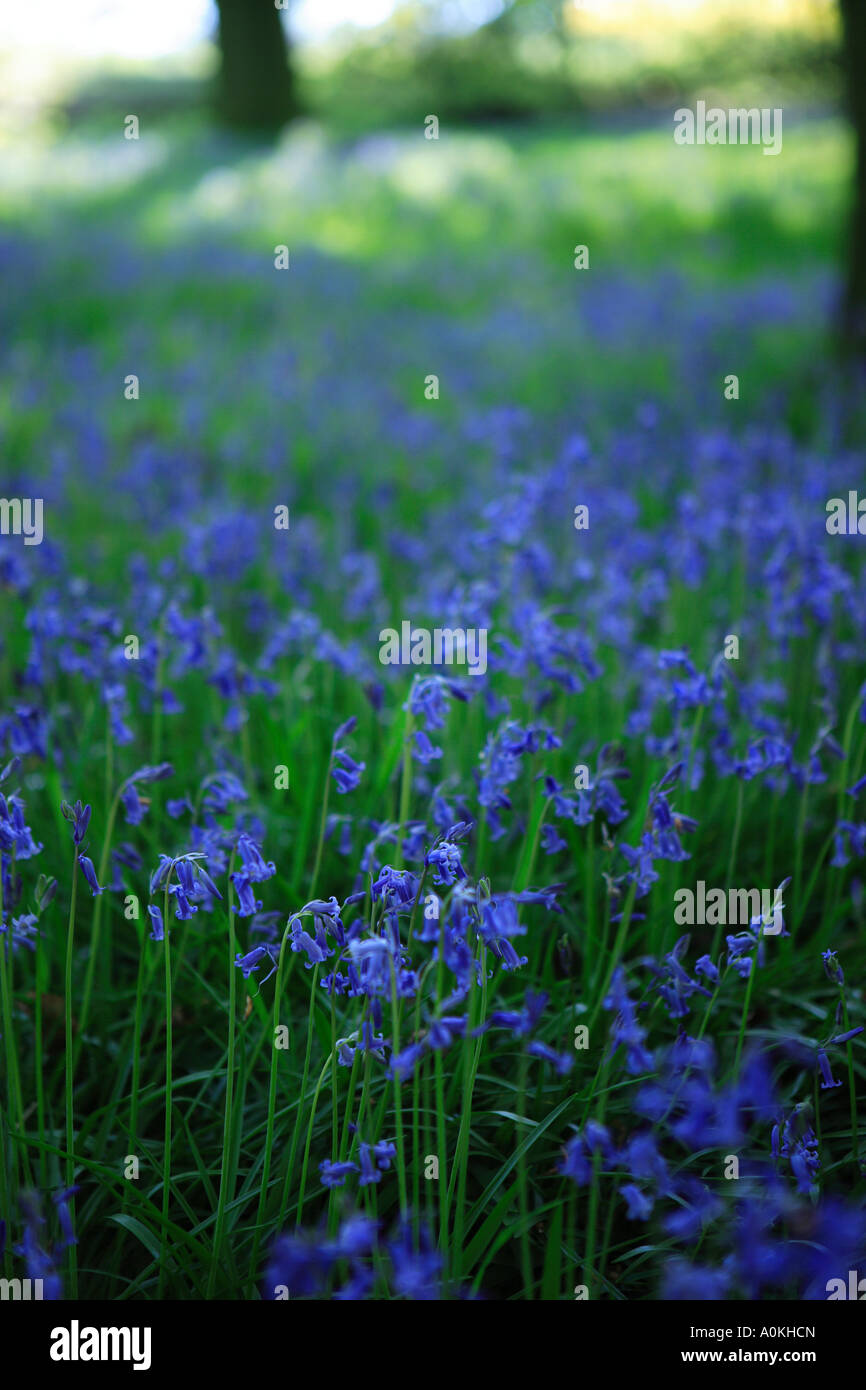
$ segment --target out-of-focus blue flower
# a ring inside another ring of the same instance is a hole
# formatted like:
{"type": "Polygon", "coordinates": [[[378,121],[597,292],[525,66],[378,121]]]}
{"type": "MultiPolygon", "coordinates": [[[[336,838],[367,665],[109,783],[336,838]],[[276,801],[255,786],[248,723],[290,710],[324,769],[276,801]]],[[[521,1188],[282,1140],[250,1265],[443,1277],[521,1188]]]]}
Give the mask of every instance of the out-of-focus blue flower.
{"type": "Polygon", "coordinates": [[[627,1219],[647,1221],[652,1214],[654,1203],[652,1198],[643,1192],[632,1182],[621,1185],[620,1192],[627,1204],[627,1219]]]}
{"type": "Polygon", "coordinates": [[[568,1075],[574,1064],[574,1056],[570,1053],[558,1053],[553,1049],[539,1040],[533,1040],[527,1046],[527,1052],[531,1055],[552,1063],[560,1076],[568,1075]]]}
{"type": "Polygon", "coordinates": [[[665,1262],[661,1297],[666,1300],[675,1301],[687,1300],[706,1301],[717,1301],[725,1298],[730,1284],[730,1272],[724,1268],[716,1269],[695,1265],[681,1259],[673,1259],[665,1262]]]}
{"type": "Polygon", "coordinates": [[[78,1244],[78,1240],[73,1230],[71,1215],[69,1209],[69,1204],[71,1197],[81,1189],[77,1184],[66,1189],[55,1195],[52,1199],[57,1211],[62,1233],[61,1249],[78,1244]]]}
{"type": "MultiPolygon", "coordinates": [[[[38,1194],[24,1190],[19,1197],[19,1203],[24,1221],[24,1239],[13,1247],[13,1252],[25,1259],[28,1279],[42,1281],[41,1293],[44,1300],[58,1300],[62,1293],[62,1284],[56,1269],[56,1256],[44,1247],[42,1232],[45,1223],[38,1194]]],[[[62,1220],[65,1239],[67,1234],[72,1242],[74,1238],[67,1212],[62,1220]]],[[[58,1203],[67,1202],[72,1194],[71,1190],[59,1194],[58,1203]]]]}
{"type": "Polygon", "coordinates": [[[353,1162],[333,1162],[324,1159],[319,1166],[322,1184],[327,1188],[342,1187],[349,1173],[358,1172],[358,1165],[353,1162]]]}
{"type": "Polygon", "coordinates": [[[413,1301],[428,1301],[437,1299],[440,1295],[438,1279],[442,1266],[442,1259],[423,1223],[413,1223],[407,1218],[400,1221],[396,1233],[387,1245],[393,1269],[393,1284],[394,1292],[413,1301]]]}
{"type": "Polygon", "coordinates": [[[566,1145],[564,1157],[558,1167],[559,1172],[563,1175],[570,1178],[579,1186],[583,1186],[589,1183],[593,1175],[593,1167],[591,1155],[582,1136],[577,1134],[566,1145]]]}
{"type": "Polygon", "coordinates": [[[620,965],[614,970],[608,993],[603,1002],[603,1008],[615,1014],[610,1034],[614,1047],[623,1044],[627,1051],[627,1069],[630,1075],[638,1075],[653,1070],[653,1058],[645,1046],[646,1032],[638,1023],[636,1007],[629,996],[624,968],[620,965]]]}

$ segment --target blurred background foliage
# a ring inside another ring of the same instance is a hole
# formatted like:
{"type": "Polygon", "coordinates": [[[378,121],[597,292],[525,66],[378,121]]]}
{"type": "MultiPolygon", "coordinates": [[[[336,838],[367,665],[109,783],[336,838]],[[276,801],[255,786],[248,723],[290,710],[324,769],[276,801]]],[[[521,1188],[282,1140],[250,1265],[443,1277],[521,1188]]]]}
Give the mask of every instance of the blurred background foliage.
{"type": "MultiPolygon", "coordinates": [[[[838,104],[841,82],[839,55],[840,20],[835,0],[724,0],[521,0],[407,0],[391,6],[363,0],[342,6],[326,0],[317,7],[322,23],[295,28],[295,14],[303,8],[289,3],[282,16],[291,51],[298,108],[336,130],[351,133],[417,121],[420,107],[450,122],[524,121],[597,114],[650,118],[678,104],[722,94],[725,102],[822,109],[838,104]],[[340,22],[342,15],[374,16],[389,11],[381,23],[340,22]]],[[[217,78],[217,6],[186,0],[189,26],[175,53],[148,54],[149,31],[141,34],[141,57],[135,57],[136,33],[145,17],[129,13],[122,43],[101,52],[97,21],[116,6],[94,6],[93,47],[87,49],[88,18],[82,13],[82,40],[77,53],[51,38],[51,5],[39,7],[44,24],[38,49],[22,61],[21,35],[29,33],[20,19],[0,29],[0,99],[5,119],[43,114],[64,123],[87,117],[114,120],[119,102],[151,119],[207,106],[217,78]]],[[[239,10],[246,21],[259,9],[270,27],[276,10],[269,0],[225,0],[223,14],[239,10]]],[[[149,26],[155,30],[163,7],[155,4],[149,26]]]]}
{"type": "MultiPolygon", "coordinates": [[[[638,269],[666,264],[721,284],[730,276],[843,265],[849,235],[851,188],[857,188],[858,140],[845,111],[842,4],[826,0],[455,0],[290,0],[279,10],[268,0],[156,0],[147,7],[83,0],[73,16],[58,0],[46,0],[37,13],[25,8],[0,20],[0,216],[34,235],[57,236],[57,217],[101,226],[118,217],[118,231],[164,241],[186,236],[229,237],[255,249],[279,239],[342,258],[420,266],[447,255],[481,261],[495,250],[567,264],[574,242],[593,243],[595,261],[638,269]],[[784,107],[784,158],[765,158],[759,149],[680,148],[672,140],[672,111],[700,99],[719,106],[784,107]],[[119,139],[126,112],[140,117],[141,140],[119,139]],[[427,114],[442,122],[439,144],[422,139],[427,114]]],[[[423,275],[414,275],[402,289],[420,303],[428,292],[423,275]]],[[[854,0],[848,14],[866,16],[866,1],[854,0]]],[[[866,160],[860,135],[860,188],[866,160]]]]}

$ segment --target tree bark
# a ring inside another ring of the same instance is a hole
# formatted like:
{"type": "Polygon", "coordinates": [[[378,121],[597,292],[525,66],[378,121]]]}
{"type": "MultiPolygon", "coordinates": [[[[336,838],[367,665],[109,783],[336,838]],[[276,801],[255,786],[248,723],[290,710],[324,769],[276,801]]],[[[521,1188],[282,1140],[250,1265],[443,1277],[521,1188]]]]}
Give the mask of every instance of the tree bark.
{"type": "Polygon", "coordinates": [[[866,358],[866,0],[840,0],[843,29],[843,61],[846,80],[848,108],[855,138],[855,167],[847,255],[847,278],[842,320],[842,334],[845,348],[859,357],[866,358]]]}
{"type": "Polygon", "coordinates": [[[296,114],[293,76],[289,64],[289,48],[279,13],[273,0],[216,0],[219,16],[218,40],[221,53],[221,63],[217,88],[217,109],[221,118],[230,126],[249,131],[276,132],[296,114]]]}

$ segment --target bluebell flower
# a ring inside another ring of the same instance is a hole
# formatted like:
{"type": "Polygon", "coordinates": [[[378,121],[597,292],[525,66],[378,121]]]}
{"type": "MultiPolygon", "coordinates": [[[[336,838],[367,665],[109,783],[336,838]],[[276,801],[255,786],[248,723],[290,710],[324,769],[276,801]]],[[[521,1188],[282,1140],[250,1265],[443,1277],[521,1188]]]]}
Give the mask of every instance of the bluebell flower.
{"type": "MultiPolygon", "coordinates": [[[[20,1194],[19,1202],[24,1220],[24,1239],[13,1247],[13,1252],[25,1259],[28,1279],[42,1281],[42,1299],[57,1301],[62,1295],[62,1284],[56,1269],[56,1262],[53,1253],[44,1248],[41,1229],[45,1224],[37,1194],[25,1191],[20,1194]]],[[[72,1193],[68,1192],[61,1195],[65,1202],[72,1193]]],[[[66,1227],[71,1237],[71,1227],[67,1221],[66,1227]]]]}
{"type": "Polygon", "coordinates": [[[658,993],[664,1000],[671,1018],[678,1019],[684,1017],[690,1012],[689,1000],[694,992],[710,998],[710,991],[691,978],[680,962],[688,947],[690,938],[687,934],[678,940],[672,951],[665,956],[661,966],[656,965],[654,961],[648,962],[655,973],[659,975],[661,981],[657,986],[658,993]]]}
{"type": "MultiPolygon", "coordinates": [[[[238,900],[235,910],[239,917],[253,916],[262,909],[263,904],[261,900],[257,900],[254,894],[251,881],[245,872],[241,870],[236,870],[230,875],[238,900]]],[[[292,946],[293,950],[298,948],[292,946]]]]}
{"type": "Polygon", "coordinates": [[[723,1300],[727,1295],[731,1279],[731,1271],[724,1268],[716,1269],[695,1265],[680,1259],[672,1259],[665,1262],[661,1297],[665,1300],[676,1301],[684,1300],[709,1301],[723,1300]]]}
{"type": "Polygon", "coordinates": [[[565,883],[557,883],[541,889],[526,889],[519,892],[512,892],[507,895],[510,900],[515,903],[542,903],[547,909],[561,914],[563,910],[556,900],[557,895],[565,889],[565,883]]]}
{"type": "Polygon", "coordinates": [[[237,840],[237,850],[241,858],[244,873],[247,879],[252,882],[258,882],[263,881],[275,875],[276,870],[274,863],[266,863],[259,848],[248,834],[241,832],[237,840]]]}
{"type": "Polygon", "coordinates": [[[436,1050],[444,1050],[450,1047],[455,1038],[462,1035],[465,1029],[466,1019],[461,1017],[440,1017],[431,1019],[428,1036],[428,1042],[431,1049],[436,1050]]]}
{"type": "Polygon", "coordinates": [[[348,1173],[359,1172],[358,1165],[353,1162],[333,1162],[324,1159],[319,1166],[322,1184],[328,1188],[343,1187],[348,1173]]]}
{"type": "Polygon", "coordinates": [[[378,1184],[381,1180],[384,1171],[390,1167],[390,1162],[396,1151],[394,1145],[389,1143],[382,1143],[372,1146],[368,1143],[360,1142],[359,1147],[360,1171],[359,1186],[378,1184]]]}
{"type": "Polygon", "coordinates": [[[608,993],[602,1003],[605,1010],[616,1013],[610,1032],[611,1040],[615,1047],[623,1043],[627,1051],[626,1068],[630,1075],[636,1075],[653,1070],[653,1058],[645,1046],[646,1032],[638,1023],[636,1007],[629,996],[624,968],[620,965],[614,970],[608,993]]]}
{"type": "Polygon", "coordinates": [[[99,886],[92,861],[85,855],[79,853],[78,862],[85,880],[90,888],[94,897],[103,892],[103,888],[99,886]]]}
{"type": "Polygon", "coordinates": [[[61,802],[61,811],[65,819],[71,822],[73,827],[73,844],[78,847],[83,843],[91,817],[91,805],[83,805],[79,799],[72,807],[66,801],[61,802]]]}
{"type": "Polygon", "coordinates": [[[663,1223],[664,1230],[678,1241],[690,1243],[699,1238],[709,1222],[718,1216],[723,1207],[718,1198],[714,1196],[708,1187],[696,1179],[685,1179],[678,1182],[678,1196],[688,1199],[666,1216],[663,1223]]]}
{"type": "Polygon", "coordinates": [[[368,1052],[384,1061],[385,1057],[384,1048],[384,1036],[375,1033],[373,1025],[369,1020],[365,1020],[361,1027],[357,1044],[358,1052],[368,1052]]]}
{"type": "Polygon", "coordinates": [[[442,1266],[442,1259],[424,1223],[415,1224],[407,1217],[399,1222],[395,1235],[386,1243],[393,1270],[393,1288],[395,1293],[413,1301],[428,1301],[437,1299],[440,1293],[438,1279],[442,1266]]]}
{"type": "Polygon", "coordinates": [[[827,978],[839,985],[844,985],[844,974],[838,960],[837,953],[826,949],[822,954],[822,959],[824,963],[824,968],[827,978]]]}
{"type": "Polygon", "coordinates": [[[7,934],[7,950],[10,943],[13,953],[17,953],[20,947],[24,946],[35,952],[38,934],[38,918],[33,914],[26,913],[14,918],[5,914],[0,924],[0,935],[7,934]]]}
{"type": "Polygon", "coordinates": [[[152,929],[150,933],[150,939],[157,941],[164,940],[165,935],[163,918],[161,909],[157,905],[149,904],[147,910],[152,922],[152,929]]]}
{"type": "Polygon", "coordinates": [[[262,1297],[271,1300],[278,1297],[276,1290],[286,1288],[292,1298],[299,1296],[308,1296],[318,1293],[332,1270],[338,1256],[335,1248],[317,1237],[302,1232],[280,1236],[275,1243],[264,1275],[262,1297]]]}
{"type": "Polygon", "coordinates": [[[642,1192],[633,1182],[621,1185],[620,1192],[627,1204],[627,1219],[647,1221],[652,1214],[654,1203],[652,1197],[642,1192]]]}
{"type": "Polygon", "coordinates": [[[78,1244],[78,1239],[73,1230],[71,1216],[69,1210],[69,1202],[72,1196],[80,1190],[78,1184],[65,1189],[56,1195],[52,1199],[57,1211],[63,1239],[59,1248],[63,1249],[78,1244]]]}
{"type": "Polygon", "coordinates": [[[150,803],[144,802],[139,798],[134,782],[129,782],[124,786],[120,798],[120,802],[123,807],[126,823],[133,825],[141,823],[150,803]]]}
{"type": "Polygon", "coordinates": [[[373,901],[382,900],[390,906],[397,904],[408,906],[413,905],[417,897],[420,884],[418,876],[409,870],[397,870],[385,864],[370,888],[373,901]]]}
{"type": "Polygon", "coordinates": [[[591,1156],[581,1135],[576,1135],[566,1144],[564,1157],[558,1166],[558,1171],[564,1176],[568,1177],[579,1186],[584,1186],[592,1180],[594,1170],[591,1156]]]}
{"type": "Polygon", "coordinates": [[[337,728],[332,738],[332,747],[336,747],[337,745],[344,737],[353,732],[357,724],[357,716],[352,716],[337,728]]]}
{"type": "Polygon", "coordinates": [[[613,1145],[610,1132],[606,1126],[599,1122],[591,1119],[585,1123],[583,1130],[583,1137],[587,1150],[591,1153],[600,1152],[604,1157],[606,1161],[611,1161],[613,1157],[613,1145]]]}
{"type": "Polygon", "coordinates": [[[33,857],[41,852],[43,845],[34,840],[31,829],[26,823],[24,817],[25,806],[23,801],[13,793],[7,799],[0,793],[0,850],[9,851],[14,850],[16,860],[25,860],[33,857]]]}
{"type": "Polygon", "coordinates": [[[174,769],[171,763],[165,761],[155,765],[145,765],[133,772],[127,781],[131,783],[143,782],[148,783],[164,780],[173,776],[174,769]]]}
{"type": "Polygon", "coordinates": [[[350,1278],[342,1285],[333,1291],[332,1298],[336,1301],[362,1301],[371,1296],[375,1287],[376,1279],[373,1270],[368,1266],[353,1260],[350,1278]]]}
{"type": "Polygon", "coordinates": [[[332,955],[333,951],[328,949],[326,945],[320,945],[301,925],[299,920],[295,919],[292,923],[290,941],[291,950],[296,953],[302,951],[307,955],[306,968],[310,968],[314,965],[323,963],[328,955],[332,955]]]}
{"type": "Polygon", "coordinates": [[[792,1171],[797,1181],[798,1191],[806,1195],[813,1191],[820,1165],[818,1149],[810,1145],[810,1139],[815,1142],[815,1136],[810,1133],[791,1143],[788,1154],[792,1171]]]}
{"type": "Polygon", "coordinates": [[[235,775],[226,770],[209,776],[202,785],[205,789],[202,803],[204,808],[218,814],[228,811],[233,804],[247,799],[248,793],[235,775]]]}
{"type": "Polygon", "coordinates": [[[337,783],[337,791],[343,795],[354,790],[360,785],[361,774],[365,769],[366,763],[357,763],[344,749],[337,749],[333,756],[334,765],[331,771],[331,775],[337,783]]]}
{"type": "Polygon", "coordinates": [[[433,879],[434,886],[450,886],[466,877],[465,870],[462,865],[459,847],[447,841],[443,840],[428,851],[425,861],[428,865],[436,866],[433,879]]]}
{"type": "Polygon", "coordinates": [[[234,964],[243,971],[244,978],[248,978],[252,973],[256,971],[268,960],[272,965],[272,969],[259,983],[264,983],[276,971],[279,959],[279,948],[271,944],[253,947],[247,954],[237,953],[234,964]]]}
{"type": "Polygon", "coordinates": [[[543,1013],[549,997],[546,993],[536,993],[527,989],[524,999],[524,1008],[518,1012],[495,1010],[491,1014],[485,1027],[500,1027],[508,1029],[516,1037],[523,1037],[533,1030],[543,1013]]]}
{"type": "Polygon", "coordinates": [[[124,722],[124,716],[127,700],[126,692],[123,686],[119,684],[110,684],[103,687],[103,698],[107,706],[110,726],[114,742],[120,745],[128,745],[134,741],[134,734],[124,722]]]}
{"type": "Polygon", "coordinates": [[[855,1037],[864,1032],[864,1025],[859,1025],[829,1039],[827,1045],[841,1045],[846,1043],[855,1037]]]}
{"type": "Polygon", "coordinates": [[[391,1141],[383,1140],[376,1143],[372,1146],[372,1151],[376,1162],[382,1170],[388,1170],[391,1164],[391,1160],[396,1156],[396,1145],[391,1141]]]}
{"type": "Polygon", "coordinates": [[[526,927],[520,923],[516,901],[512,895],[497,895],[484,901],[481,910],[481,919],[478,925],[479,934],[488,945],[494,946],[497,941],[503,938],[510,939],[526,934],[526,927]]]}
{"type": "Polygon", "coordinates": [[[423,718],[427,729],[443,729],[448,706],[448,696],[459,692],[454,683],[448,682],[437,676],[430,676],[414,682],[408,703],[411,712],[415,718],[423,718]]]}
{"type": "Polygon", "coordinates": [[[824,1049],[819,1049],[817,1055],[817,1063],[822,1077],[821,1084],[821,1089],[828,1089],[835,1088],[843,1084],[841,1080],[837,1081],[833,1078],[827,1054],[824,1049]]]}
{"type": "Polygon", "coordinates": [[[400,1051],[392,1053],[390,1060],[390,1075],[395,1076],[400,1080],[404,1080],[414,1072],[415,1068],[424,1055],[426,1050],[424,1043],[411,1043],[400,1051]]]}
{"type": "Polygon", "coordinates": [[[788,1158],[792,1172],[796,1180],[798,1191],[806,1195],[812,1193],[820,1167],[820,1160],[817,1138],[809,1121],[807,1106],[795,1106],[784,1122],[775,1124],[771,1133],[771,1152],[774,1159],[788,1158]]]}
{"type": "Polygon", "coordinates": [[[558,833],[555,827],[549,824],[545,824],[542,828],[541,835],[541,845],[545,853],[552,854],[560,852],[568,847],[567,842],[558,833]]]}
{"type": "Polygon", "coordinates": [[[695,968],[695,973],[702,975],[711,981],[710,982],[717,985],[720,980],[719,972],[717,967],[712,961],[709,955],[705,954],[696,961],[695,968]]]}
{"type": "Polygon", "coordinates": [[[349,1215],[344,1221],[337,1234],[335,1241],[335,1250],[340,1258],[349,1259],[357,1259],[371,1253],[375,1247],[378,1227],[373,1219],[361,1213],[349,1215]]]}
{"type": "Polygon", "coordinates": [[[519,955],[508,939],[502,938],[491,943],[490,949],[500,960],[503,969],[509,971],[520,968],[528,963],[528,957],[519,955]]]}
{"type": "Polygon", "coordinates": [[[549,1062],[555,1066],[558,1074],[562,1076],[567,1075],[572,1069],[574,1062],[573,1054],[568,1052],[560,1054],[539,1040],[534,1040],[527,1044],[527,1052],[531,1055],[549,1062]]]}
{"type": "Polygon", "coordinates": [[[623,1151],[623,1161],[632,1175],[646,1180],[653,1180],[657,1185],[660,1192],[671,1192],[671,1185],[668,1166],[659,1150],[654,1136],[649,1131],[635,1135],[631,1138],[623,1151]]]}
{"type": "Polygon", "coordinates": [[[439,759],[443,756],[442,749],[433,745],[427,733],[423,730],[415,730],[413,735],[414,743],[414,756],[423,766],[439,759]]]}

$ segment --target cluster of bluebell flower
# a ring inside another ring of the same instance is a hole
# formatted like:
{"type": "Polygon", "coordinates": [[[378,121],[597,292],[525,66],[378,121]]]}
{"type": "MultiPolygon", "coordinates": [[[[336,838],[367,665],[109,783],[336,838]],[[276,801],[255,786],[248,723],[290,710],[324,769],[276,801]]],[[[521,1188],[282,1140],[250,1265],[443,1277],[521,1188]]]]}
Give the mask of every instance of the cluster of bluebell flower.
{"type": "MultiPolygon", "coordinates": [[[[55,1301],[62,1297],[62,1282],[58,1268],[64,1251],[77,1243],[69,1210],[70,1198],[81,1189],[76,1185],[53,1195],[52,1203],[60,1228],[60,1237],[54,1243],[46,1242],[45,1229],[47,1223],[42,1211],[42,1205],[38,1192],[23,1189],[18,1197],[23,1228],[23,1239],[11,1246],[12,1252],[23,1259],[27,1277],[32,1283],[27,1297],[55,1301]]],[[[6,1220],[0,1219],[0,1261],[4,1256],[8,1236],[6,1220]]]]}
{"type": "Polygon", "coordinates": [[[380,1297],[396,1296],[416,1301],[437,1300],[441,1295],[440,1276],[443,1262],[424,1225],[401,1219],[391,1232],[383,1235],[377,1222],[364,1214],[347,1216],[334,1238],[302,1233],[281,1236],[276,1243],[264,1279],[263,1298],[276,1300],[299,1297],[329,1296],[340,1301],[359,1301],[376,1295],[380,1297]],[[332,1276],[339,1270],[347,1271],[334,1286],[332,1276]]]}
{"type": "MultiPolygon", "coordinates": [[[[47,913],[57,885],[27,861],[63,863],[71,827],[70,972],[75,991],[93,962],[102,983],[70,1094],[120,1136],[132,1124],[105,1085],[129,1086],[118,1040],[128,997],[146,1017],[153,965],[177,922],[190,953],[176,964],[178,1065],[203,1078],[188,1155],[201,1152],[206,1179],[187,1202],[206,1204],[213,1171],[248,1165],[229,1197],[240,1263],[249,1229],[268,1243],[265,1297],[437,1297],[467,1251],[505,1298],[547,1269],[545,1223],[558,1204],[579,1214],[561,1244],[571,1262],[588,1247],[585,1204],[605,1207],[595,1249],[601,1295],[697,1297],[823,1296],[821,1279],[864,1264],[857,1107],[862,1084],[863,770],[866,693],[861,670],[866,611],[851,547],[827,541],[822,503],[852,466],[842,402],[822,383],[820,449],[784,427],[770,397],[737,429],[708,384],[755,319],[783,331],[824,293],[823,280],[796,292],[779,282],[692,295],[676,278],[651,286],[599,277],[575,293],[525,267],[538,315],[498,308],[487,326],[498,352],[480,354],[477,323],[431,327],[431,346],[450,362],[451,411],[417,409],[394,394],[407,343],[401,329],[360,337],[349,307],[360,285],[349,266],[312,258],[290,318],[228,247],[153,253],[151,286],[139,259],[98,234],[65,282],[82,316],[103,282],[153,293],[173,323],[189,277],[209,275],[245,296],[257,325],[256,371],[239,383],[234,353],[190,318],[196,354],[166,353],[163,335],[141,326],[137,367],[175,411],[132,427],[98,418],[88,401],[116,390],[116,366],[76,339],[38,379],[11,339],[0,350],[9,399],[38,402],[48,420],[40,489],[49,516],[74,503],[76,458],[133,544],[121,557],[56,532],[32,550],[0,537],[4,606],[0,797],[0,954],[17,991],[1,1030],[28,1068],[57,983],[45,986],[68,924],[47,913]],[[667,888],[686,862],[792,873],[799,853],[787,929],[769,939],[759,919],[715,942],[673,931],[667,888]],[[679,398],[634,400],[614,375],[560,410],[518,407],[527,335],[556,362],[572,361],[576,317],[610,351],[639,352],[667,341],[679,398]],[[381,666],[376,638],[398,593],[407,610],[493,634],[486,674],[472,681],[381,666]],[[296,1169],[271,1164],[261,1223],[242,1209],[258,1179],[263,1134],[293,1157],[307,1135],[307,1230],[293,1231],[296,1169]],[[244,431],[213,422],[207,402],[240,397],[258,421],[256,487],[237,487],[249,460],[244,431]],[[213,965],[229,934],[236,1070],[212,1058],[227,1003],[213,965]],[[307,1019],[308,1039],[261,1077],[273,1020],[307,1019]],[[273,765],[296,756],[321,775],[290,797],[274,796],[273,765]],[[284,421],[256,393],[292,403],[300,468],[286,472],[284,421]],[[418,1206],[396,1195],[409,1174],[443,1224],[434,1245],[418,1206]],[[267,498],[292,503],[291,545],[273,529],[267,498]],[[523,1268],[492,1242],[511,1226],[529,1247],[523,1268]],[[420,1129],[442,1171],[422,1186],[420,1129]],[[292,336],[325,362],[321,373],[285,344],[292,336]],[[589,507],[590,529],[570,531],[574,500],[589,507]],[[654,1241],[653,1261],[613,1257],[654,1241]],[[131,924],[149,886],[140,944],[131,924]],[[725,652],[731,628],[743,658],[725,652]]],[[[52,1246],[35,1199],[21,1198],[26,1266],[56,1294],[73,1184],[55,1200],[62,1240],[52,1246]]],[[[26,319],[34,271],[23,249],[3,239],[11,310],[26,319]]],[[[27,1135],[57,1109],[47,1066],[49,1105],[19,1108],[14,1077],[2,1095],[27,1135]]],[[[454,267],[431,266],[425,294],[454,293],[454,267]]],[[[152,1161],[159,1128],[149,1112],[137,1135],[152,1161]]],[[[77,1163],[97,1139],[76,1114],[77,1163]]]]}

